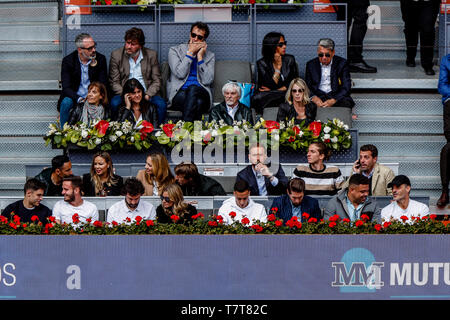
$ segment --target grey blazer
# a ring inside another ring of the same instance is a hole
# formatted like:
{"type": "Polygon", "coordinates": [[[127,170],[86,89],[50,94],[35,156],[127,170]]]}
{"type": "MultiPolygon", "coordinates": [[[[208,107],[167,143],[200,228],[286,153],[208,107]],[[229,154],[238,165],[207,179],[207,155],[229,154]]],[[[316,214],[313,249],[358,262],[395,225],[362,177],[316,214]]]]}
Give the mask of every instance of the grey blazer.
{"type": "MultiPolygon", "coordinates": [[[[168,55],[168,61],[170,69],[170,77],[167,83],[167,94],[170,105],[174,97],[180,88],[183,86],[189,75],[192,60],[186,56],[188,49],[188,43],[182,44],[170,48],[168,55]]],[[[214,79],[215,57],[214,53],[207,49],[204,59],[204,63],[199,66],[197,70],[197,74],[198,82],[206,89],[210,96],[211,104],[212,106],[213,100],[212,88],[214,79]]]]}
{"type": "MultiPolygon", "coordinates": [[[[350,218],[348,212],[348,207],[345,199],[348,189],[344,189],[328,201],[328,202],[324,210],[324,220],[329,220],[332,215],[337,214],[342,219],[346,218],[350,218]]],[[[369,216],[371,221],[381,223],[381,209],[376,202],[369,197],[365,203],[361,211],[361,214],[365,214],[369,216]]]]}

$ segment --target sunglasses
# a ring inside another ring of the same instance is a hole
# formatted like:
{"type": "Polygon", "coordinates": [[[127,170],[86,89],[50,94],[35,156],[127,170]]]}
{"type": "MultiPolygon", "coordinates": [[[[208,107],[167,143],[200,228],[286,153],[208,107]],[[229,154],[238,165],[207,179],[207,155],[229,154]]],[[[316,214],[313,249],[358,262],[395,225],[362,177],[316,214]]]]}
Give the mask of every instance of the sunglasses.
{"type": "Polygon", "coordinates": [[[93,51],[91,50],[95,49],[97,44],[95,42],[94,45],[90,47],[84,48],[86,47],[81,47],[79,48],[89,51],[93,51]]]}
{"type": "Polygon", "coordinates": [[[169,197],[165,197],[161,195],[160,198],[161,200],[167,202],[171,202],[171,201],[169,197]]]}
{"type": "Polygon", "coordinates": [[[327,53],[323,54],[325,53],[319,53],[318,56],[322,58],[324,56],[328,58],[331,57],[331,54],[327,53]]]}
{"type": "Polygon", "coordinates": [[[287,41],[283,42],[280,42],[276,45],[279,47],[283,47],[285,44],[287,47],[287,41]]]}
{"type": "Polygon", "coordinates": [[[201,41],[204,39],[204,36],[196,34],[197,33],[192,32],[191,35],[191,36],[193,39],[196,38],[201,41]]]}
{"type": "Polygon", "coordinates": [[[292,92],[295,93],[302,93],[305,91],[302,89],[292,89],[292,92]]]}

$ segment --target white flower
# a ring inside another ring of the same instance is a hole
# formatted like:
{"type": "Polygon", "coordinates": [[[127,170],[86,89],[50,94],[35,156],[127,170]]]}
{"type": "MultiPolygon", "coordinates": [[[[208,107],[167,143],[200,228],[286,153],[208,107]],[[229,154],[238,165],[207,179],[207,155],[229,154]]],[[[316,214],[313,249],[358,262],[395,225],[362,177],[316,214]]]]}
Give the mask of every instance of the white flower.
{"type": "Polygon", "coordinates": [[[303,136],[304,132],[302,131],[300,131],[298,135],[301,137],[303,136]]]}
{"type": "Polygon", "coordinates": [[[218,131],[216,130],[212,130],[211,135],[214,137],[219,135],[218,131]]]}
{"type": "Polygon", "coordinates": [[[120,131],[116,131],[116,133],[115,133],[117,137],[121,137],[123,134],[123,132],[119,130],[120,131]]]}
{"type": "Polygon", "coordinates": [[[88,131],[86,130],[82,130],[81,132],[81,136],[84,140],[88,135],[88,131]]]}
{"type": "Polygon", "coordinates": [[[109,139],[111,142],[115,142],[117,140],[117,136],[115,135],[111,135],[109,138],[109,139]]]}
{"type": "Polygon", "coordinates": [[[134,142],[135,140],[134,136],[133,135],[130,139],[131,142],[134,142]]]}
{"type": "Polygon", "coordinates": [[[100,138],[96,138],[95,140],[95,144],[98,145],[101,143],[101,139],[100,138]]]}
{"type": "Polygon", "coordinates": [[[348,125],[345,124],[343,127],[347,132],[349,128],[348,125]]]}
{"type": "Polygon", "coordinates": [[[163,131],[159,130],[157,131],[156,131],[155,135],[156,137],[160,137],[162,135],[163,131]]]}
{"type": "Polygon", "coordinates": [[[323,132],[324,130],[324,133],[328,134],[331,130],[332,129],[328,126],[325,126],[323,132]]]}
{"type": "Polygon", "coordinates": [[[339,137],[335,136],[330,139],[332,143],[337,143],[338,142],[338,138],[339,137]]]}
{"type": "Polygon", "coordinates": [[[328,134],[324,134],[323,139],[324,140],[330,139],[330,135],[328,134]]]}

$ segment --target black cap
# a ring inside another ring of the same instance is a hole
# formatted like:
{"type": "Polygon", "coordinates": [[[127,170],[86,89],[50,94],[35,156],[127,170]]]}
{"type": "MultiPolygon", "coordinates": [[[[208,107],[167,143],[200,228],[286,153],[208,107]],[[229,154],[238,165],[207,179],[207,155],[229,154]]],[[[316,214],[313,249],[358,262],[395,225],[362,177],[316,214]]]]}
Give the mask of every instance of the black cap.
{"type": "Polygon", "coordinates": [[[392,188],[392,186],[399,186],[403,184],[405,184],[409,186],[411,186],[411,185],[410,181],[408,177],[404,175],[397,175],[387,186],[388,188],[392,188]]]}

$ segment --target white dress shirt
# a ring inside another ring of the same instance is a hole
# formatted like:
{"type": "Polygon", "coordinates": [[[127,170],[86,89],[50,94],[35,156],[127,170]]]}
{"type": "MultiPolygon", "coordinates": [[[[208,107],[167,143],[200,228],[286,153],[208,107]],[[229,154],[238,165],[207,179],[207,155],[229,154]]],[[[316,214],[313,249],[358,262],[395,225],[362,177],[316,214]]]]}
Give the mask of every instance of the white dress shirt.
{"type": "Polygon", "coordinates": [[[145,95],[146,87],[144,79],[142,75],[141,64],[142,59],[143,61],[143,57],[142,50],[139,50],[139,55],[136,61],[134,61],[133,57],[130,57],[129,60],[130,70],[129,79],[135,78],[136,79],[141,83],[144,88],[144,92],[141,94],[145,95]]]}
{"type": "Polygon", "coordinates": [[[114,204],[108,209],[107,216],[107,222],[110,223],[114,221],[120,224],[126,222],[126,218],[130,218],[131,221],[128,223],[133,223],[136,217],[139,216],[144,220],[156,220],[156,211],[154,206],[150,203],[141,199],[136,209],[131,211],[126,204],[125,199],[122,200],[114,204]]]}
{"type": "Polygon", "coordinates": [[[332,92],[331,91],[331,69],[332,61],[327,65],[325,65],[321,64],[321,79],[319,87],[320,90],[326,93],[332,92]]]}

